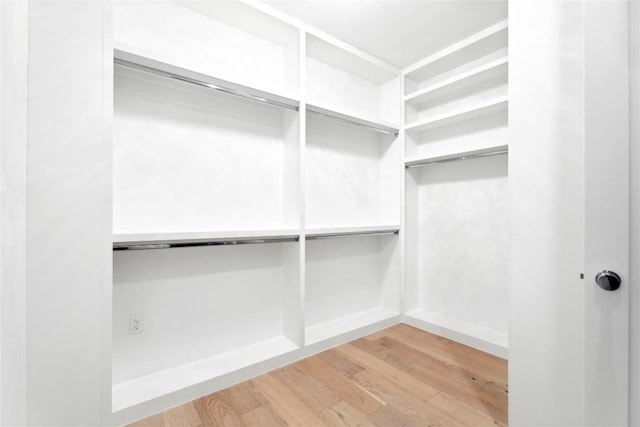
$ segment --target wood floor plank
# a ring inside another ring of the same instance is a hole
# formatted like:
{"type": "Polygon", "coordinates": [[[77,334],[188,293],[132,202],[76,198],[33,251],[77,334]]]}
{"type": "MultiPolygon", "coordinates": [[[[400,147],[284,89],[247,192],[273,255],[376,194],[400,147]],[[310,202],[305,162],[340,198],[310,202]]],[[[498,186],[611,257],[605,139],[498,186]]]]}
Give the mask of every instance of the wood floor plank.
{"type": "Polygon", "coordinates": [[[478,411],[466,404],[443,393],[440,393],[427,401],[431,406],[450,416],[455,422],[451,425],[479,426],[477,427],[490,426],[507,426],[507,423],[496,419],[478,411]]]}
{"type": "Polygon", "coordinates": [[[203,426],[200,418],[192,402],[187,403],[152,416],[129,425],[131,427],[167,427],[171,426],[192,427],[199,427],[203,426]]]}
{"type": "Polygon", "coordinates": [[[361,413],[344,401],[341,401],[332,406],[323,410],[323,417],[327,423],[327,425],[334,426],[340,426],[349,427],[353,426],[374,427],[374,423],[368,419],[365,415],[361,413]]]}
{"type": "Polygon", "coordinates": [[[355,375],[353,379],[368,390],[376,395],[403,414],[422,419],[424,425],[458,425],[456,419],[441,411],[437,408],[429,404],[428,400],[412,393],[410,389],[401,384],[390,380],[375,372],[366,370],[355,375]]]}
{"type": "Polygon", "coordinates": [[[347,357],[358,361],[369,370],[377,373],[399,384],[403,384],[413,390],[414,394],[418,395],[427,400],[441,392],[427,383],[421,381],[401,370],[381,360],[373,355],[354,346],[348,344],[339,347],[335,350],[347,357]]]}
{"type": "Polygon", "coordinates": [[[273,372],[277,379],[296,393],[299,397],[303,399],[309,407],[315,410],[318,415],[326,408],[330,407],[339,402],[340,398],[324,385],[313,378],[305,371],[301,367],[300,362],[287,366],[273,372]]]}
{"type": "Polygon", "coordinates": [[[507,364],[504,360],[407,325],[397,325],[319,354],[132,424],[133,427],[162,426],[205,427],[214,426],[381,426],[479,426],[507,426],[507,364]]]}
{"type": "Polygon", "coordinates": [[[367,416],[368,419],[378,426],[393,427],[410,427],[441,426],[438,424],[426,424],[424,419],[414,415],[404,413],[391,405],[384,405],[375,412],[367,416]]]}
{"type": "Polygon", "coordinates": [[[442,361],[390,337],[382,337],[374,342],[382,347],[402,355],[407,360],[425,365],[436,370],[441,370],[451,377],[459,380],[481,390],[488,396],[498,399],[506,398],[507,390],[506,383],[500,384],[485,376],[484,372],[474,372],[469,370],[457,363],[447,363],[442,361]]]}
{"type": "Polygon", "coordinates": [[[245,426],[244,424],[239,413],[238,413],[220,397],[220,394],[214,394],[212,395],[208,395],[194,401],[194,406],[204,426],[214,426],[237,427],[245,426]]]}
{"type": "Polygon", "coordinates": [[[432,356],[446,363],[460,367],[496,381],[506,380],[507,374],[507,362],[503,359],[496,356],[485,353],[447,339],[418,329],[409,325],[402,324],[389,328],[385,331],[387,337],[394,339],[432,356]]]}
{"type": "Polygon", "coordinates": [[[325,424],[321,417],[312,409],[307,404],[299,395],[281,382],[272,372],[258,377],[253,380],[263,394],[270,402],[274,408],[288,424],[296,426],[323,426],[325,424]]]}
{"type": "Polygon", "coordinates": [[[384,403],[363,388],[343,376],[320,359],[311,357],[298,363],[309,375],[323,384],[337,395],[342,397],[343,400],[357,410],[365,415],[375,411],[383,405],[384,403]]]}
{"type": "Polygon", "coordinates": [[[252,381],[246,381],[223,390],[215,394],[228,405],[233,408],[235,412],[241,415],[254,409],[269,403],[267,399],[262,394],[252,381]]]}
{"type": "Polygon", "coordinates": [[[343,356],[338,352],[334,349],[331,349],[318,354],[317,357],[322,360],[334,369],[339,372],[344,376],[349,378],[364,369],[360,364],[350,359],[343,356]]]}
{"type": "Polygon", "coordinates": [[[276,411],[270,403],[268,403],[245,413],[241,417],[246,427],[275,427],[286,426],[287,424],[280,414],[276,411]]]}
{"type": "MultiPolygon", "coordinates": [[[[441,366],[434,366],[432,359],[428,356],[421,357],[414,354],[412,349],[407,350],[407,346],[391,349],[379,345],[378,340],[373,341],[358,339],[349,344],[360,348],[421,381],[450,396],[455,396],[459,400],[482,412],[502,421],[507,419],[507,409],[494,390],[483,390],[478,385],[467,382],[441,366]]],[[[506,402],[506,391],[503,398],[506,402]]]]}

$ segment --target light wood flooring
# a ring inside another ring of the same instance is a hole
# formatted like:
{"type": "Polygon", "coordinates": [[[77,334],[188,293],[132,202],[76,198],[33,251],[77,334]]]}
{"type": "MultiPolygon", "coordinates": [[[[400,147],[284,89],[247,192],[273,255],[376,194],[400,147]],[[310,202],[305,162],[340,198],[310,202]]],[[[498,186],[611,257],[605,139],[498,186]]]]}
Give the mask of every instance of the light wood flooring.
{"type": "Polygon", "coordinates": [[[152,426],[323,426],[473,426],[507,425],[507,361],[406,325],[401,324],[335,348],[132,424],[137,427],[152,426]]]}

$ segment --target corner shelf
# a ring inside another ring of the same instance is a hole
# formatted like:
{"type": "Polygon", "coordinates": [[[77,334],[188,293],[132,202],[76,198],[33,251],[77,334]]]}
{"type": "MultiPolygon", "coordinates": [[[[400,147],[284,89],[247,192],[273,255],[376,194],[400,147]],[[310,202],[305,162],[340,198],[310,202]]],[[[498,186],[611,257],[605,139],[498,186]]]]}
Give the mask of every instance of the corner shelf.
{"type": "Polygon", "coordinates": [[[504,110],[506,109],[508,102],[508,96],[504,96],[493,99],[463,108],[449,112],[432,116],[406,125],[405,130],[419,132],[442,126],[450,125],[457,122],[504,110]]]}
{"type": "Polygon", "coordinates": [[[282,335],[260,342],[202,359],[125,382],[114,384],[112,408],[114,412],[119,411],[168,394],[215,379],[240,369],[249,367],[296,350],[300,347],[282,335]]]}
{"type": "Polygon", "coordinates": [[[228,94],[279,107],[299,111],[300,101],[274,93],[261,90],[183,68],[174,65],[120,49],[114,49],[114,64],[123,66],[167,78],[228,94]]]}
{"type": "MultiPolygon", "coordinates": [[[[480,56],[489,52],[495,51],[501,47],[506,45],[505,41],[508,28],[508,20],[503,20],[448,47],[439,51],[424,59],[404,69],[403,74],[408,78],[415,81],[420,82],[427,80],[424,75],[428,74],[428,69],[435,64],[444,60],[454,61],[456,63],[469,63],[470,51],[474,50],[482,53],[480,56]]],[[[449,69],[454,68],[449,65],[449,69]]]]}
{"type": "Polygon", "coordinates": [[[459,89],[470,82],[475,79],[488,79],[506,73],[505,66],[508,62],[508,57],[504,56],[473,68],[439,82],[435,83],[409,94],[404,97],[404,101],[410,105],[416,105],[428,99],[429,97],[444,91],[454,91],[459,89]]]}

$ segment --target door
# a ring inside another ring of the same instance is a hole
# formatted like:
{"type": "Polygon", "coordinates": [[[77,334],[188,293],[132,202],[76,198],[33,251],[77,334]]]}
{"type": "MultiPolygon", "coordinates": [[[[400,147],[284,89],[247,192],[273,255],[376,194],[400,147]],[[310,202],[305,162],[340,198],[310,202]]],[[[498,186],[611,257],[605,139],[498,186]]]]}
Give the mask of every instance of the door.
{"type": "Polygon", "coordinates": [[[628,421],[629,241],[629,191],[628,3],[623,1],[516,1],[509,2],[510,90],[510,184],[512,195],[511,324],[509,340],[510,425],[626,425],[628,421]],[[618,290],[606,290],[596,284],[595,276],[605,270],[614,271],[622,279],[618,290]]]}

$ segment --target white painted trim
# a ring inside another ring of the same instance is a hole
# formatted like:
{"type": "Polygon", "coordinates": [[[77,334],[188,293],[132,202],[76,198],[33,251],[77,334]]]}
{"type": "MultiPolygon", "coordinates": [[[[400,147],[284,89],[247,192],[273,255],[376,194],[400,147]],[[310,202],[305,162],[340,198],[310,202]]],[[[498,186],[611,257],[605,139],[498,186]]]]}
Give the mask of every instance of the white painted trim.
{"type": "Polygon", "coordinates": [[[430,312],[424,309],[415,309],[405,314],[403,319],[405,323],[450,339],[502,358],[506,359],[508,355],[508,333],[498,331],[488,328],[460,319],[455,318],[438,313],[430,312]]]}

